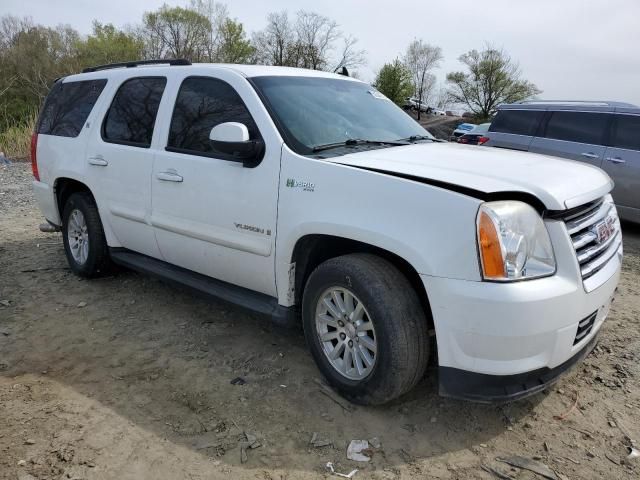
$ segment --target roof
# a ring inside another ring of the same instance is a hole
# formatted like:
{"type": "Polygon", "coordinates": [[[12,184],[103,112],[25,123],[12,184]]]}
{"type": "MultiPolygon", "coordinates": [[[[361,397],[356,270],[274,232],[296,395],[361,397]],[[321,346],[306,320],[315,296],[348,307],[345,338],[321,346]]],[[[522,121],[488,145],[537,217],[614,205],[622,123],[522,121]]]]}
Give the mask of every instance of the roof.
{"type": "Polygon", "coordinates": [[[275,66],[209,63],[195,63],[190,65],[178,64],[171,65],[154,63],[147,65],[143,64],[128,67],[123,64],[122,66],[115,65],[109,68],[101,68],[94,71],[89,71],[65,77],[64,81],[122,76],[126,77],[143,75],[158,75],[168,71],[175,71],[186,69],[198,71],[201,75],[203,71],[225,69],[233,71],[248,78],[264,76],[297,76],[338,79],[355,81],[359,80],[330,72],[300,68],[275,66]]]}
{"type": "Polygon", "coordinates": [[[607,112],[636,113],[640,113],[640,107],[629,103],[616,101],[584,100],[531,100],[516,103],[499,105],[498,110],[549,110],[553,111],[557,110],[607,112]]]}

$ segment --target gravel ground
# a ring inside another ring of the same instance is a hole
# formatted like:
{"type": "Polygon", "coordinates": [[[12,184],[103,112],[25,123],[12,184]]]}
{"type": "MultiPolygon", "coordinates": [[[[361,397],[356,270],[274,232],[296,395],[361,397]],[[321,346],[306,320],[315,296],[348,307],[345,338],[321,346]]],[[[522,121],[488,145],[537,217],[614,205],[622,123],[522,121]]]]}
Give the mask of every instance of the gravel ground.
{"type": "Polygon", "coordinates": [[[484,406],[438,398],[433,372],[407,397],[381,408],[354,407],[329,395],[316,383],[319,376],[298,331],[280,332],[256,317],[223,304],[207,302],[146,277],[127,271],[92,282],[75,277],[67,267],[59,234],[42,234],[36,227],[43,221],[31,195],[29,164],[0,165],[0,479],[50,479],[297,479],[336,478],[325,467],[331,461],[339,473],[359,469],[353,479],[395,479],[428,478],[448,479],[543,478],[496,460],[516,454],[549,466],[560,479],[638,479],[640,471],[638,460],[627,460],[627,447],[640,439],[640,387],[638,383],[640,347],[640,228],[625,226],[625,260],[619,292],[594,353],[546,393],[505,406],[484,406]],[[369,464],[346,460],[345,449],[352,439],[379,439],[369,464]],[[246,385],[231,385],[236,376],[246,380],[246,385]]]}

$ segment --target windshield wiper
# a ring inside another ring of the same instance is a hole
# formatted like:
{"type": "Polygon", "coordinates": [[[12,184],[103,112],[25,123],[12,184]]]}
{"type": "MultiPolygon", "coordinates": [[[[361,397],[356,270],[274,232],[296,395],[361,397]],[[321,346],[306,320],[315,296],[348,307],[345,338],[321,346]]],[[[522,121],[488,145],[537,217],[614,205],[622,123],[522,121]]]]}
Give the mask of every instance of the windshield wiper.
{"type": "Polygon", "coordinates": [[[346,141],[321,145],[316,146],[312,148],[312,152],[317,152],[330,149],[343,147],[363,145],[390,145],[394,146],[409,145],[406,141],[401,140],[395,141],[371,140],[355,139],[347,139],[346,141]]]}
{"type": "Polygon", "coordinates": [[[411,136],[406,138],[400,139],[398,140],[401,141],[414,142],[422,140],[425,140],[438,141],[433,137],[425,135],[413,135],[411,136]]]}

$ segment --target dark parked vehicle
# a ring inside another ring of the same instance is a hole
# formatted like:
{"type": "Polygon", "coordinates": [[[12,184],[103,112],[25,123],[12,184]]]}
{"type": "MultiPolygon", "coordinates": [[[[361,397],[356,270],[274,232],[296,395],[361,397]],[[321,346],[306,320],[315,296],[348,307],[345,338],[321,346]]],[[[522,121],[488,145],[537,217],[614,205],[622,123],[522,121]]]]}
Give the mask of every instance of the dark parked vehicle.
{"type": "Polygon", "coordinates": [[[464,144],[475,145],[481,145],[487,142],[489,139],[486,135],[491,124],[489,123],[485,123],[483,124],[477,125],[474,129],[458,138],[458,143],[464,144]]]}
{"type": "Polygon", "coordinates": [[[529,101],[520,103],[500,106],[487,134],[488,140],[483,145],[541,153],[589,163],[606,171],[616,184],[612,192],[621,219],[640,223],[640,107],[620,102],[554,101],[529,101]]]}

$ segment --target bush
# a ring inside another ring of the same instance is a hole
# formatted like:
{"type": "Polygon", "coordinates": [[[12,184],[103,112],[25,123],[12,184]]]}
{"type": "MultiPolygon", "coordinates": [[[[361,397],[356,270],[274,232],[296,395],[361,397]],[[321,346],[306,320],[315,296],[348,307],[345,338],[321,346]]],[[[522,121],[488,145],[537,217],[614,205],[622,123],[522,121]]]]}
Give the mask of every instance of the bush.
{"type": "Polygon", "coordinates": [[[13,160],[27,160],[30,155],[30,148],[31,136],[34,130],[37,119],[37,113],[32,111],[22,123],[8,128],[0,133],[0,152],[3,152],[6,157],[13,160]]]}

